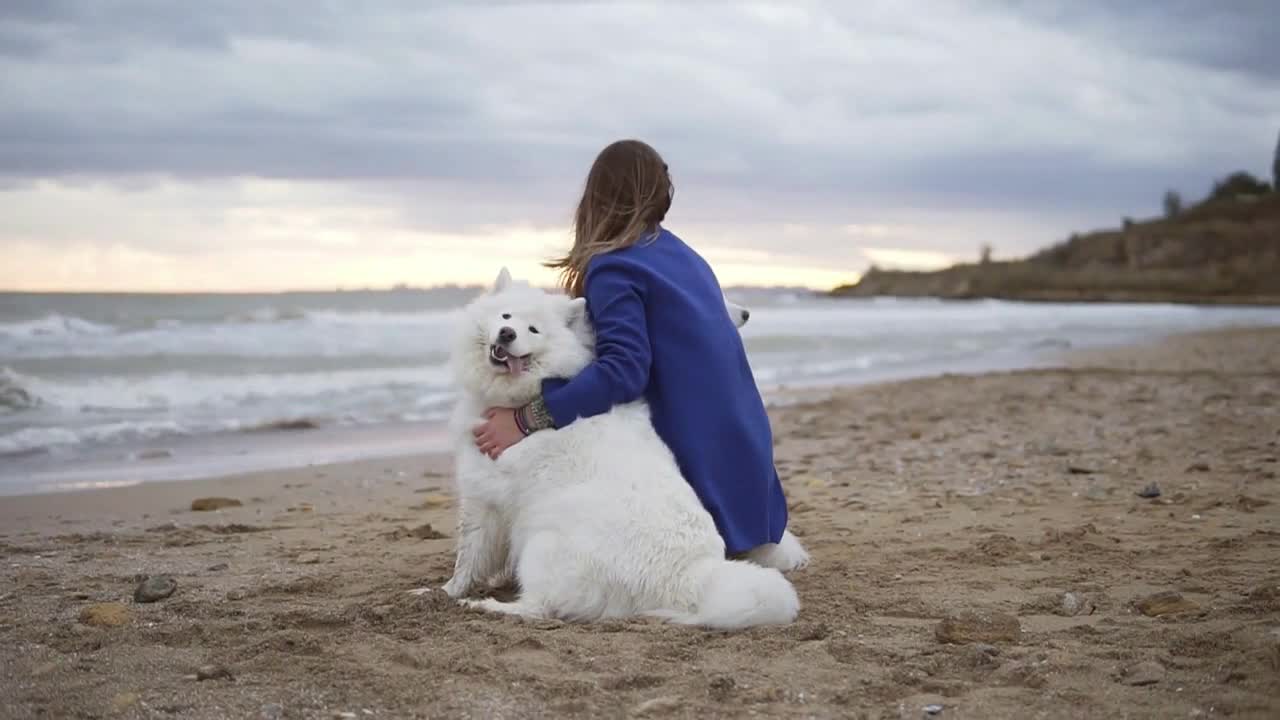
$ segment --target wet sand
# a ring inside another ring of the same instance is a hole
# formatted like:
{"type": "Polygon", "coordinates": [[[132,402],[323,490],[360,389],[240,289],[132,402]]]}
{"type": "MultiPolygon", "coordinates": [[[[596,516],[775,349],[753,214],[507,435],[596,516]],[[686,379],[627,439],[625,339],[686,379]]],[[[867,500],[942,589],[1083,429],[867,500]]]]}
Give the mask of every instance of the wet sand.
{"type": "Polygon", "coordinates": [[[722,634],[640,621],[580,626],[488,616],[456,607],[441,592],[414,598],[403,591],[446,581],[452,564],[453,506],[448,458],[423,456],[65,494],[0,499],[0,716],[16,718],[170,718],[815,717],[920,718],[940,705],[939,718],[1210,717],[1274,718],[1280,707],[1280,330],[1247,330],[1187,336],[1149,347],[1076,353],[1054,369],[918,380],[837,391],[832,399],[775,410],[778,461],[792,508],[792,526],[812,551],[815,564],[792,575],[804,606],[794,626],[722,634]],[[146,575],[170,575],[177,590],[154,603],[134,602],[135,585],[146,575]],[[241,505],[197,513],[191,502],[208,497],[234,498],[241,505]],[[1160,497],[1137,495],[1154,482],[1160,497]]]}

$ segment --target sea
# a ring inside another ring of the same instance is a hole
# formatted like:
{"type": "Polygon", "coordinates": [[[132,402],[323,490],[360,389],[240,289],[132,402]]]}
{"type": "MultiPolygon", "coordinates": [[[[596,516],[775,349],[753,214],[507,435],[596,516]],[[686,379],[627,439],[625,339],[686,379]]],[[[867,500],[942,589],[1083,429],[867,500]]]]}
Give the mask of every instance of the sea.
{"type": "MultiPolygon", "coordinates": [[[[477,288],[448,288],[261,294],[68,294],[0,293],[0,496],[181,479],[445,449],[443,426],[456,393],[445,362],[459,308],[481,291],[477,288]]],[[[1280,325],[1280,309],[1152,304],[1076,304],[888,299],[835,299],[801,290],[740,288],[726,294],[753,311],[743,335],[758,386],[770,404],[836,386],[947,373],[963,373],[1041,366],[1066,349],[1144,342],[1180,332],[1237,326],[1280,325]]]]}

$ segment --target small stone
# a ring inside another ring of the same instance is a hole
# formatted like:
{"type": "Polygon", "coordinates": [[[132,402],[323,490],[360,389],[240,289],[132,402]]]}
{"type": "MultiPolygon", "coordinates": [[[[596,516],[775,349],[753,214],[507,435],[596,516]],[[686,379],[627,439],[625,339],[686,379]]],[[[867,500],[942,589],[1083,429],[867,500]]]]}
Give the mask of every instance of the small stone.
{"type": "Polygon", "coordinates": [[[824,623],[799,623],[788,629],[788,634],[794,639],[798,641],[816,641],[825,639],[830,633],[830,627],[824,623]]]}
{"type": "Polygon", "coordinates": [[[1021,637],[1021,627],[1017,617],[1003,613],[966,611],[943,619],[936,628],[935,637],[939,643],[964,644],[975,642],[991,643],[998,642],[1018,642],[1021,637]]]}
{"type": "Polygon", "coordinates": [[[1074,465],[1069,465],[1067,469],[1070,474],[1079,475],[1090,475],[1097,474],[1096,470],[1087,467],[1074,465]]]}
{"type": "Polygon", "coordinates": [[[1244,512],[1249,513],[1253,513],[1258,509],[1272,504],[1268,500],[1256,498],[1244,495],[1239,495],[1234,502],[1235,507],[1244,512]]]}
{"type": "Polygon", "coordinates": [[[135,589],[133,597],[136,603],[152,603],[170,597],[176,591],[177,583],[172,577],[162,575],[149,577],[141,581],[135,589]]]}
{"type": "Polygon", "coordinates": [[[709,684],[708,689],[709,694],[712,699],[718,702],[725,702],[733,693],[736,688],[736,682],[733,677],[726,675],[722,675],[712,679],[709,684]]]}
{"type": "Polygon", "coordinates": [[[198,668],[195,676],[198,681],[214,680],[219,679],[233,679],[234,677],[230,670],[222,665],[215,664],[202,666],[198,668]]]}
{"type": "Polygon", "coordinates": [[[113,712],[121,712],[138,703],[139,699],[138,693],[127,692],[116,694],[112,699],[110,705],[113,712]]]}
{"type": "Polygon", "coordinates": [[[1166,672],[1164,667],[1155,661],[1144,661],[1122,671],[1120,679],[1127,685],[1136,686],[1145,686],[1157,684],[1163,680],[1166,672]]]}
{"type": "Polygon", "coordinates": [[[261,720],[278,720],[283,717],[284,709],[282,705],[278,703],[269,703],[262,706],[260,710],[259,716],[261,720]]]}
{"type": "Polygon", "coordinates": [[[336,720],[352,720],[358,717],[357,713],[349,711],[335,711],[332,717],[336,720]]]}
{"type": "Polygon", "coordinates": [[[1093,602],[1082,596],[1073,592],[1066,592],[1062,596],[1058,613],[1065,616],[1092,615],[1096,608],[1093,602]]]}
{"type": "Polygon", "coordinates": [[[414,528],[409,531],[411,537],[418,539],[440,539],[447,538],[448,536],[436,530],[428,523],[414,528]]]}
{"type": "Polygon", "coordinates": [[[1141,498],[1148,499],[1154,499],[1160,497],[1162,493],[1157,483],[1153,482],[1136,492],[1136,495],[1141,498]]]}
{"type": "Polygon", "coordinates": [[[86,625],[101,627],[116,627],[124,625],[130,620],[131,614],[127,607],[119,603],[101,603],[85,607],[79,614],[79,622],[86,625]]]}
{"type": "Polygon", "coordinates": [[[1211,468],[1209,464],[1205,462],[1196,462],[1188,466],[1187,472],[1191,473],[1193,472],[1200,473],[1209,472],[1211,468]]]}
{"type": "Polygon", "coordinates": [[[217,572],[227,570],[230,566],[226,563],[218,563],[208,567],[206,571],[213,572],[217,572]]]}
{"type": "Polygon", "coordinates": [[[1198,604],[1185,598],[1179,593],[1175,591],[1163,591],[1140,599],[1135,602],[1135,607],[1143,614],[1150,617],[1155,617],[1192,611],[1199,609],[1198,604]]]}
{"type": "Polygon", "coordinates": [[[317,564],[321,562],[320,556],[316,553],[303,553],[297,556],[296,561],[300,564],[317,564]]]}
{"type": "Polygon", "coordinates": [[[683,705],[682,701],[677,696],[662,696],[639,703],[632,709],[630,714],[636,717],[661,716],[673,713],[683,705]]]}
{"type": "Polygon", "coordinates": [[[453,500],[449,496],[436,493],[425,495],[419,507],[426,509],[432,509],[448,507],[453,500]]]}
{"type": "Polygon", "coordinates": [[[929,716],[935,716],[939,714],[944,710],[944,706],[940,704],[929,704],[931,705],[926,705],[922,708],[925,714],[929,716]]]}
{"type": "Polygon", "coordinates": [[[1035,689],[1043,688],[1048,683],[1048,679],[1043,661],[1028,660],[1009,665],[999,669],[994,676],[1000,683],[1008,685],[1025,687],[1035,689]]]}
{"type": "Polygon", "coordinates": [[[199,512],[214,511],[230,507],[238,507],[243,505],[238,499],[222,497],[207,497],[193,500],[191,504],[191,510],[199,512]]]}
{"type": "Polygon", "coordinates": [[[960,662],[966,667],[973,670],[986,671],[996,668],[1000,665],[999,654],[999,649],[992,645],[980,643],[965,646],[965,651],[959,658],[960,662]]]}
{"type": "Polygon", "coordinates": [[[241,589],[235,589],[227,592],[224,597],[229,601],[237,601],[244,600],[248,595],[246,591],[241,589]]]}

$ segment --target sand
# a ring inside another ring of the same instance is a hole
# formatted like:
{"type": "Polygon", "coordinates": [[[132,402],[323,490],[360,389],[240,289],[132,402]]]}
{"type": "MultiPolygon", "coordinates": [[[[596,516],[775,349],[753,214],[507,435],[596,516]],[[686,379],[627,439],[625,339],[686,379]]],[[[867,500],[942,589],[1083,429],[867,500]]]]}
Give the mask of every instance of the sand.
{"type": "Polygon", "coordinates": [[[1280,330],[1189,335],[1153,347],[1074,354],[1058,369],[926,379],[838,391],[830,400],[775,411],[779,463],[792,507],[792,525],[814,553],[814,565],[792,575],[805,606],[795,626],[730,633],[671,627],[648,621],[571,625],[488,616],[454,606],[441,592],[413,598],[406,589],[446,581],[452,564],[453,512],[447,458],[424,456],[109,490],[0,499],[0,715],[15,718],[247,718],[746,717],[963,718],[1174,717],[1280,718],[1280,330]],[[174,594],[149,604],[132,600],[140,576],[163,574],[177,580],[174,594]],[[193,513],[193,499],[233,497],[240,506],[193,513]],[[1153,482],[1162,493],[1155,499],[1135,494],[1153,482]]]}

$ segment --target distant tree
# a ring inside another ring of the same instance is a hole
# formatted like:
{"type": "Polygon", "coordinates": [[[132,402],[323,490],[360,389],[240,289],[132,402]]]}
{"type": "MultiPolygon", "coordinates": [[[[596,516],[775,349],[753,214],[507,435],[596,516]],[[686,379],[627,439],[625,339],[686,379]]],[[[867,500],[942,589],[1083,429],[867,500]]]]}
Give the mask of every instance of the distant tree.
{"type": "Polygon", "coordinates": [[[1128,217],[1124,217],[1122,221],[1124,231],[1132,228],[1135,224],[1132,218],[1128,217]]]}
{"type": "Polygon", "coordinates": [[[984,243],[980,249],[980,264],[988,264],[991,262],[992,246],[988,243],[984,243]]]}
{"type": "Polygon", "coordinates": [[[1272,189],[1280,193],[1280,135],[1278,135],[1276,148],[1273,161],[1272,172],[1272,189]]]}
{"type": "Polygon", "coordinates": [[[1240,171],[1232,174],[1216,182],[1209,196],[1209,200],[1228,200],[1243,196],[1259,195],[1269,192],[1270,188],[1267,183],[1253,176],[1247,172],[1240,171]]]}
{"type": "Polygon", "coordinates": [[[1181,196],[1173,190],[1170,190],[1165,193],[1163,200],[1164,213],[1166,218],[1174,218],[1182,212],[1183,206],[1183,202],[1181,196]]]}

